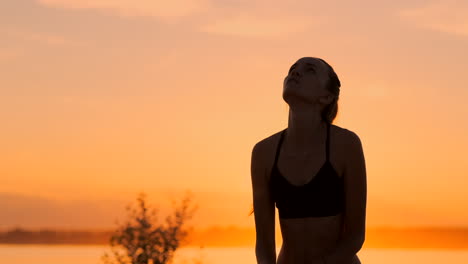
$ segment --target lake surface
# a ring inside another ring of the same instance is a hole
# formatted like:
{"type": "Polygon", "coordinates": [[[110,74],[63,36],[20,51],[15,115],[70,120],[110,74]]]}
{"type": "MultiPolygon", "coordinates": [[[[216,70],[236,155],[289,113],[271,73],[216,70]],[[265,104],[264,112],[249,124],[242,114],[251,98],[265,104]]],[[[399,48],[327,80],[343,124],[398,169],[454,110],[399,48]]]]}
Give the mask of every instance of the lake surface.
{"type": "MultiPolygon", "coordinates": [[[[103,264],[100,257],[106,253],[110,253],[110,246],[88,246],[72,245],[14,245],[0,244],[0,264],[7,264],[103,264]]],[[[396,249],[370,249],[364,248],[358,254],[363,264],[416,264],[414,263],[435,264],[447,263],[454,264],[468,264],[468,250],[440,250],[436,249],[432,250],[396,249]]],[[[195,260],[200,260],[204,264],[237,264],[241,263],[250,264],[256,264],[254,248],[250,247],[228,248],[191,248],[190,247],[177,249],[174,264],[189,264],[196,263],[195,260]]]]}

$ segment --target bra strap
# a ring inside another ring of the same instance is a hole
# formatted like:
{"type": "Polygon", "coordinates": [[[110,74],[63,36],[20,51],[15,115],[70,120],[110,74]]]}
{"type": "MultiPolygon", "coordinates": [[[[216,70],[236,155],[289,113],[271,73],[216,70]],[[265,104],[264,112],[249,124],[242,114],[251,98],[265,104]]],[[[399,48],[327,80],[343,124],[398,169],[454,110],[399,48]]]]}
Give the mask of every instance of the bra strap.
{"type": "Polygon", "coordinates": [[[280,150],[280,145],[281,147],[283,139],[285,131],[286,130],[283,130],[280,135],[280,137],[279,141],[277,145],[275,157],[274,164],[273,162],[274,166],[276,165],[280,150]]]}

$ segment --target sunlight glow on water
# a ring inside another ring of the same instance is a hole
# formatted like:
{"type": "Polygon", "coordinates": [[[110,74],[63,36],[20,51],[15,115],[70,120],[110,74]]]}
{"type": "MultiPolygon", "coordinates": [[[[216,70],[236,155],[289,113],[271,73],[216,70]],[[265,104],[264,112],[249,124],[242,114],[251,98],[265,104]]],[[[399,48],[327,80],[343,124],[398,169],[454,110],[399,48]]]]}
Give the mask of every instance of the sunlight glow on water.
{"type": "MultiPolygon", "coordinates": [[[[61,264],[65,263],[70,264],[103,264],[100,258],[105,252],[110,253],[110,248],[107,246],[102,246],[88,245],[84,246],[66,245],[8,245],[2,244],[0,247],[0,263],[15,264],[61,264]]],[[[369,264],[373,263],[384,264],[412,264],[416,263],[433,264],[447,263],[454,264],[464,264],[468,263],[468,250],[424,250],[390,249],[363,249],[357,254],[363,264],[369,264]]],[[[239,248],[181,248],[176,253],[174,264],[191,264],[196,263],[195,260],[201,260],[203,264],[216,264],[220,263],[227,264],[241,263],[250,264],[256,264],[254,247],[241,247],[239,248]]]]}

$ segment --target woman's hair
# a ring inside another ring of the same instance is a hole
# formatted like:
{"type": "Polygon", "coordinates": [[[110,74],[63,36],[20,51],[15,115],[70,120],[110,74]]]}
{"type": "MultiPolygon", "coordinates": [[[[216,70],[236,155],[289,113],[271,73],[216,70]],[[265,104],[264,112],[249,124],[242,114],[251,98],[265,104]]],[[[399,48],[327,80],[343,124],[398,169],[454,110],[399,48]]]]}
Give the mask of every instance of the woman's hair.
{"type": "MultiPolygon", "coordinates": [[[[328,68],[328,80],[326,84],[326,89],[331,92],[335,96],[332,102],[324,108],[321,114],[323,120],[326,122],[331,124],[336,117],[338,112],[338,102],[340,91],[341,83],[339,79],[332,66],[329,65],[324,59],[317,58],[326,64],[328,68]]],[[[252,204],[252,208],[249,214],[249,216],[254,213],[254,209],[252,204]]]]}
{"type": "Polygon", "coordinates": [[[326,89],[331,92],[335,96],[332,102],[324,108],[321,115],[323,120],[327,122],[328,123],[332,123],[336,116],[338,112],[338,102],[340,91],[341,83],[337,75],[332,67],[325,60],[318,58],[320,60],[326,64],[329,70],[328,71],[328,76],[329,78],[326,84],[326,89]]]}

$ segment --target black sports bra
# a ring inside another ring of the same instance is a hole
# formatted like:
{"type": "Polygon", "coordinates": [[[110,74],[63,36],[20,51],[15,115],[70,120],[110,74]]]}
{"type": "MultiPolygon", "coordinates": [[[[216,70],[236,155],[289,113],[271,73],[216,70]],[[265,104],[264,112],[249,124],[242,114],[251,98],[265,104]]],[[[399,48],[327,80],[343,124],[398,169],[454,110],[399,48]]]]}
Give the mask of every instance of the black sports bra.
{"type": "Polygon", "coordinates": [[[278,171],[277,162],[285,131],[285,128],[282,132],[277,147],[275,159],[272,170],[270,180],[270,187],[272,192],[272,196],[279,213],[279,217],[283,219],[288,218],[318,217],[331,216],[336,215],[343,212],[345,203],[344,196],[344,185],[343,178],[339,176],[329,161],[329,139],[330,123],[327,127],[326,152],[326,161],[318,172],[307,184],[299,185],[292,184],[278,171]]]}

